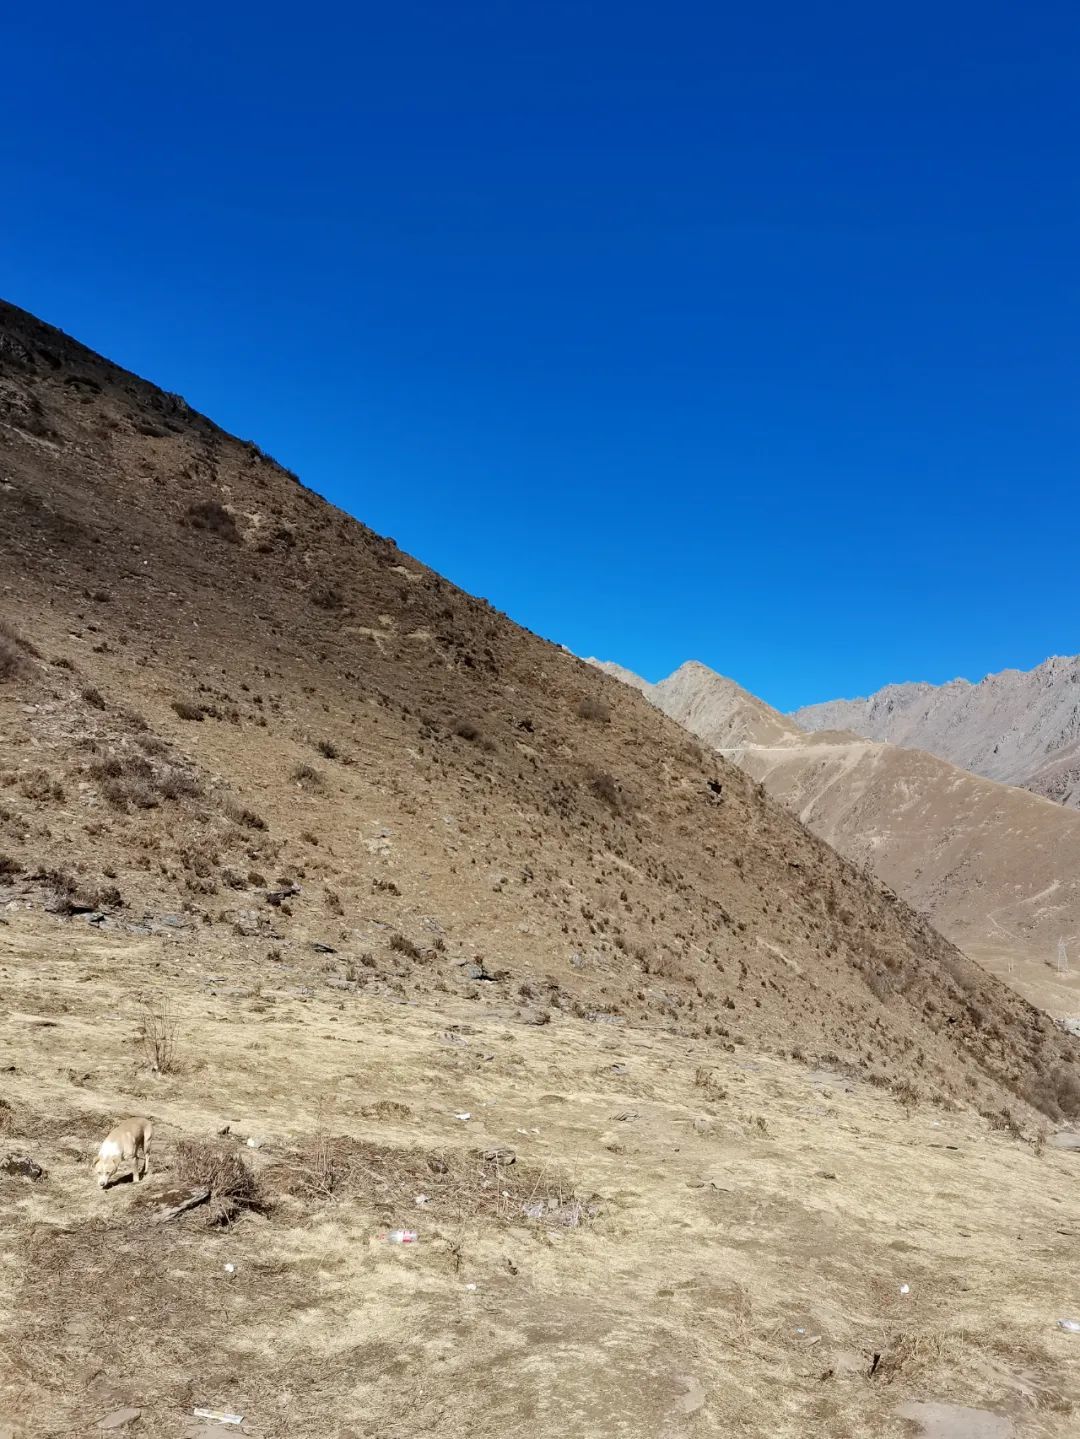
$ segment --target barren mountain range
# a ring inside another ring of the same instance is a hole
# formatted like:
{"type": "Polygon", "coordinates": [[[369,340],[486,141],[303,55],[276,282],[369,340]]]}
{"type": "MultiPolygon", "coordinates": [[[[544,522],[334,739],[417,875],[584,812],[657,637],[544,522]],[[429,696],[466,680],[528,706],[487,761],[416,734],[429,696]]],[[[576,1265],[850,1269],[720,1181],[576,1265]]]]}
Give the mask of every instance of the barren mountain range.
{"type": "Polygon", "coordinates": [[[748,772],[813,830],[860,866],[869,867],[966,951],[1055,1014],[1076,1015],[1080,1001],[1080,814],[1016,787],[980,778],[923,751],[830,730],[806,734],[795,722],[700,663],[690,661],[665,680],[642,691],[660,708],[748,772]]]}
{"type": "MultiPolygon", "coordinates": [[[[259,449],[21,310],[0,305],[0,1236],[0,1431],[207,1434],[223,1413],[265,1439],[501,1435],[900,1436],[899,1403],[940,1394],[1038,1416],[1041,1439],[1073,1433],[1080,1386],[1054,1348],[1075,1342],[1047,1322],[1066,1306],[1079,1209],[1065,1125],[1080,1115],[1080,1044],[958,949],[899,895],[832,848],[740,769],[632,690],[518,626],[314,494],[259,449]],[[112,1123],[145,1112],[155,1119],[151,1177],[98,1190],[88,1160],[112,1123]]],[[[731,725],[741,744],[773,742],[789,723],[754,705],[731,725]]]]}
{"type": "Polygon", "coordinates": [[[922,749],[982,776],[1024,787],[1073,808],[1080,808],[1080,656],[1052,657],[1030,671],[1006,670],[973,683],[961,678],[941,685],[910,683],[888,685],[867,698],[831,701],[803,707],[790,716],[804,731],[847,730],[871,739],[922,749]]]}

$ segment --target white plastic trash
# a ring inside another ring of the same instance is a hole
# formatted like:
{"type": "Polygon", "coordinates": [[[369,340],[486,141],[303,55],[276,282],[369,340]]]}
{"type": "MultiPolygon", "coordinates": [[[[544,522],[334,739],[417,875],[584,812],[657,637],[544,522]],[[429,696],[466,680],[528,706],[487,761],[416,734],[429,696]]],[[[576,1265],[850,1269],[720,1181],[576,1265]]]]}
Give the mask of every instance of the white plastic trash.
{"type": "Polygon", "coordinates": [[[1080,1321],[1073,1319],[1059,1319],[1057,1322],[1058,1327],[1063,1330],[1072,1333],[1080,1333],[1080,1321]]]}

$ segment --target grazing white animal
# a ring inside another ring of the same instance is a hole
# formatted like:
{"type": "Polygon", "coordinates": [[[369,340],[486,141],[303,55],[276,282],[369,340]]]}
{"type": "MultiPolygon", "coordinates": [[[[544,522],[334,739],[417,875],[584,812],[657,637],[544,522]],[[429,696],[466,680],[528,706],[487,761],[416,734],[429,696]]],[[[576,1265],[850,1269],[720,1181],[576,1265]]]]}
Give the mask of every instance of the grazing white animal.
{"type": "Polygon", "coordinates": [[[135,1182],[140,1182],[147,1174],[149,1167],[149,1149],[154,1129],[150,1118],[138,1117],[129,1119],[114,1127],[101,1144],[93,1167],[99,1186],[105,1188],[112,1182],[123,1163],[130,1162],[132,1175],[135,1182]]]}

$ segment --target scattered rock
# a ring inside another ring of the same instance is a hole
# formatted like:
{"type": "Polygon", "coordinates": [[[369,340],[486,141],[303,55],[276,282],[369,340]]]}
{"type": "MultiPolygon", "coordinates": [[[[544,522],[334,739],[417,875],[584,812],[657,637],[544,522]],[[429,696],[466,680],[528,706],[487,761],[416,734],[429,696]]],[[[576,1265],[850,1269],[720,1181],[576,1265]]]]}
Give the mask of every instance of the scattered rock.
{"type": "Polygon", "coordinates": [[[46,1177],[47,1171],[39,1164],[27,1155],[9,1153],[0,1163],[0,1172],[10,1175],[24,1177],[36,1182],[46,1177]]]}
{"type": "Polygon", "coordinates": [[[335,948],[323,942],[315,941],[311,941],[311,949],[317,953],[328,954],[334,954],[337,952],[335,948]]]}
{"type": "Polygon", "coordinates": [[[948,1403],[908,1401],[894,1411],[898,1417],[910,1419],[922,1425],[922,1439],[1011,1439],[1015,1434],[1014,1426],[1009,1419],[986,1410],[969,1408],[948,1403]]]}
{"type": "Polygon", "coordinates": [[[681,1375],[676,1377],[678,1383],[682,1386],[684,1391],[674,1403],[673,1408],[676,1413],[685,1416],[693,1414],[703,1406],[705,1401],[705,1391],[703,1385],[695,1376],[681,1375]]]}
{"type": "Polygon", "coordinates": [[[125,1407],[113,1411],[99,1420],[97,1426],[100,1431],[116,1431],[134,1423],[141,1417],[142,1409],[133,1407],[125,1407]]]}
{"type": "Polygon", "coordinates": [[[1070,1151],[1080,1151],[1080,1132],[1061,1130],[1052,1135],[1048,1141],[1051,1147],[1058,1149],[1070,1151]]]}
{"type": "Polygon", "coordinates": [[[209,1201],[211,1194],[210,1186],[178,1186],[164,1191],[140,1196],[134,1201],[139,1207],[152,1210],[155,1218],[162,1222],[171,1221],[189,1210],[209,1201]]]}

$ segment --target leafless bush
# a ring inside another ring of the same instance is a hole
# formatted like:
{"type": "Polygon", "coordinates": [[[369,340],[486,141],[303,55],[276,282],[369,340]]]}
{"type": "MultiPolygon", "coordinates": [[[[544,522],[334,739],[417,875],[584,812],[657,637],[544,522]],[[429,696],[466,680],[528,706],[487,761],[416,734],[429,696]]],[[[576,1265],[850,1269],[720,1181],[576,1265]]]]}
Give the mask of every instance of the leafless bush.
{"type": "Polygon", "coordinates": [[[143,809],[155,808],[164,800],[176,801],[201,795],[202,787],[195,776],[177,765],[157,770],[143,754],[113,752],[93,764],[89,771],[101,784],[103,795],[110,804],[123,812],[132,807],[143,809]]]}
{"type": "Polygon", "coordinates": [[[154,735],[138,735],[136,742],[143,751],[150,756],[159,757],[165,756],[171,752],[171,747],[167,742],[154,735]]]}
{"type": "Polygon", "coordinates": [[[172,708],[179,718],[189,721],[202,722],[206,717],[206,710],[203,705],[187,701],[173,701],[172,708]]]}
{"type": "Polygon", "coordinates": [[[317,742],[315,747],[319,753],[328,760],[335,760],[340,758],[340,751],[336,745],[331,741],[326,739],[322,739],[317,742]]]}
{"type": "Polygon", "coordinates": [[[179,1019],[173,1006],[167,998],[143,1002],[140,1030],[138,1037],[144,1056],[153,1072],[164,1075],[176,1072],[178,1064],[179,1019]]]}
{"type": "Polygon", "coordinates": [[[244,1158],[229,1144],[198,1140],[182,1139],[176,1146],[174,1169],[178,1179],[185,1186],[210,1189],[211,1219],[214,1223],[227,1223],[244,1209],[262,1210],[263,1204],[256,1179],[244,1158]]]}
{"type": "Polygon", "coordinates": [[[591,697],[582,697],[576,707],[576,712],[579,718],[592,722],[607,725],[611,720],[611,711],[608,705],[591,697]]]}
{"type": "Polygon", "coordinates": [[[312,603],[317,607],[326,611],[334,611],[342,608],[344,603],[343,599],[337,588],[329,584],[317,584],[309,592],[312,603]]]}
{"type": "Polygon", "coordinates": [[[61,784],[57,781],[45,769],[37,769],[28,773],[20,780],[18,788],[25,797],[37,803],[64,802],[65,792],[61,784]]]}
{"type": "Polygon", "coordinates": [[[323,775],[312,766],[305,763],[295,765],[291,772],[291,778],[304,789],[313,792],[321,790],[323,786],[323,775]]]}
{"type": "Polygon", "coordinates": [[[713,1101],[720,1101],[727,1098],[727,1090],[720,1081],[715,1071],[700,1065],[695,1071],[694,1078],[694,1086],[703,1093],[706,1098],[713,1101]]]}
{"type": "Polygon", "coordinates": [[[481,732],[478,726],[470,721],[462,720],[457,722],[454,728],[454,734],[459,737],[469,742],[475,742],[480,739],[481,732]]]}
{"type": "Polygon", "coordinates": [[[622,797],[617,783],[612,775],[608,772],[594,771],[590,777],[589,786],[594,795],[610,808],[614,813],[618,813],[622,807],[622,797]]]}
{"type": "Polygon", "coordinates": [[[92,686],[86,686],[81,692],[83,700],[93,708],[104,711],[107,707],[107,703],[104,697],[96,687],[92,686]]]}
{"type": "Polygon", "coordinates": [[[234,801],[230,800],[224,804],[224,812],[234,823],[256,831],[264,831],[268,828],[266,822],[254,811],[234,801]]]}
{"type": "Polygon", "coordinates": [[[422,952],[419,947],[405,936],[399,933],[395,933],[391,937],[389,944],[391,949],[404,954],[408,957],[417,960],[422,959],[422,952]]]}
{"type": "Polygon", "coordinates": [[[240,543],[240,537],[235,518],[231,511],[219,502],[214,500],[196,502],[189,506],[187,513],[188,523],[194,528],[214,534],[231,543],[240,543]]]}
{"type": "Polygon", "coordinates": [[[314,1201],[330,1199],[334,1193],[342,1188],[349,1176],[350,1168],[348,1153],[325,1133],[319,1133],[284,1166],[278,1170],[276,1176],[282,1188],[296,1197],[314,1201]]]}
{"type": "Polygon", "coordinates": [[[203,792],[202,786],[198,779],[188,771],[178,767],[170,767],[158,777],[158,788],[164,798],[175,801],[185,798],[196,798],[201,796],[203,792]]]}
{"type": "Polygon", "coordinates": [[[145,810],[156,808],[159,804],[159,797],[153,785],[144,780],[136,778],[124,780],[114,778],[105,780],[102,785],[102,795],[113,808],[125,813],[132,807],[145,810]]]}
{"type": "Polygon", "coordinates": [[[0,635],[0,681],[6,681],[14,678],[25,670],[24,657],[17,647],[7,639],[0,635]]]}
{"type": "Polygon", "coordinates": [[[3,666],[5,662],[13,666],[10,672],[11,676],[23,668],[23,656],[40,657],[40,651],[8,621],[0,618],[0,679],[10,677],[4,673],[3,666]]]}

